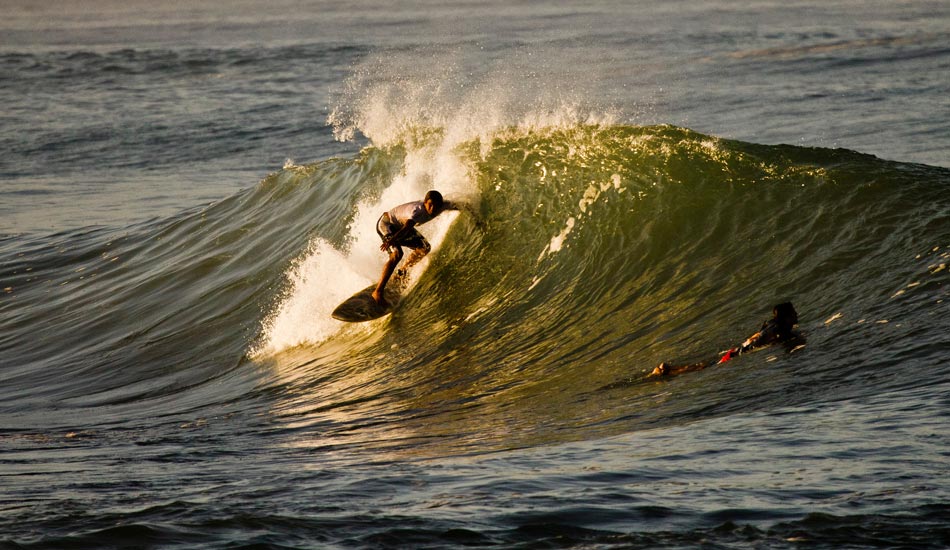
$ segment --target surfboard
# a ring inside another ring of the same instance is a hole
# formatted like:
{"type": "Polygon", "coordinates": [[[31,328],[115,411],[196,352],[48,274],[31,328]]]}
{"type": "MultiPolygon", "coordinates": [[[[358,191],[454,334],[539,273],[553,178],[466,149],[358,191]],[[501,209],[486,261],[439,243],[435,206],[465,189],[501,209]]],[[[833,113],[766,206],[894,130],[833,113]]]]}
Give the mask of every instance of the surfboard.
{"type": "Polygon", "coordinates": [[[372,294],[377,285],[373,284],[356,293],[338,306],[330,315],[335,319],[346,322],[363,322],[377,319],[391,312],[401,299],[398,289],[402,286],[396,276],[392,278],[383,293],[389,306],[383,307],[373,299],[372,294]]]}
{"type": "Polygon", "coordinates": [[[331,315],[334,319],[346,322],[361,322],[376,319],[390,312],[392,308],[382,306],[373,299],[372,294],[376,287],[375,283],[358,292],[346,300],[334,309],[331,315]]]}

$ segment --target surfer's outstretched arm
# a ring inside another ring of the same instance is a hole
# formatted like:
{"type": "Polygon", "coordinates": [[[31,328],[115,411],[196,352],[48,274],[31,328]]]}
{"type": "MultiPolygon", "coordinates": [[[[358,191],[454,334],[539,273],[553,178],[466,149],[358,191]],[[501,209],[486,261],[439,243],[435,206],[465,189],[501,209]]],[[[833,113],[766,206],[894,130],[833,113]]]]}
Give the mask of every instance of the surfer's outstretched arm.
{"type": "Polygon", "coordinates": [[[446,201],[443,206],[443,210],[451,210],[463,212],[471,218],[476,228],[480,230],[485,230],[487,226],[479,211],[471,204],[467,202],[454,202],[446,201]]]}

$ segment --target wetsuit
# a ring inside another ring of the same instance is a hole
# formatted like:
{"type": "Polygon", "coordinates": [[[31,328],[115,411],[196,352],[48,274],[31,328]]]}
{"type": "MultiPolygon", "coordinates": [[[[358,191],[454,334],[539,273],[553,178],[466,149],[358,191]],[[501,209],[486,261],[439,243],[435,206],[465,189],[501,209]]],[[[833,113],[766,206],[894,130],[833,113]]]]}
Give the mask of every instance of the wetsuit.
{"type": "Polygon", "coordinates": [[[738,355],[760,347],[766,346],[771,344],[788,340],[794,336],[791,327],[783,325],[775,319],[771,319],[764,322],[760,330],[748,338],[740,345],[729,350],[719,359],[718,363],[723,363],[738,355]]]}

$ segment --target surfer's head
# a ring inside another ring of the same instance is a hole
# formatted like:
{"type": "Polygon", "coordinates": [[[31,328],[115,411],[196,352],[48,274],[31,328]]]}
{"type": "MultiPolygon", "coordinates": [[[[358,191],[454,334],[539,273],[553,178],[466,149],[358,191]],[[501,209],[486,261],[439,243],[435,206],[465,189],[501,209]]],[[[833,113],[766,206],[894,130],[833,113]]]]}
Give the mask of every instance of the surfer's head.
{"type": "Polygon", "coordinates": [[[790,329],[793,326],[798,323],[798,316],[796,310],[790,302],[784,302],[773,307],[773,318],[782,325],[790,329]]]}
{"type": "Polygon", "coordinates": [[[435,190],[430,190],[426,194],[423,202],[427,211],[428,211],[430,215],[441,211],[444,201],[441,193],[435,190]]]}

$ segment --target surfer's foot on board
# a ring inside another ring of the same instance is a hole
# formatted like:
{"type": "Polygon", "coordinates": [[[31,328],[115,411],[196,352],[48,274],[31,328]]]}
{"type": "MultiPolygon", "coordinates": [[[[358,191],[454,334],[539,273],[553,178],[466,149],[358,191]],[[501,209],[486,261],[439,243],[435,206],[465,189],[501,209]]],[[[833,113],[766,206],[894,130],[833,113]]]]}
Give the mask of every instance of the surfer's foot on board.
{"type": "Polygon", "coordinates": [[[384,308],[390,307],[388,303],[382,295],[382,294],[377,291],[372,292],[372,297],[378,305],[384,308]]]}

